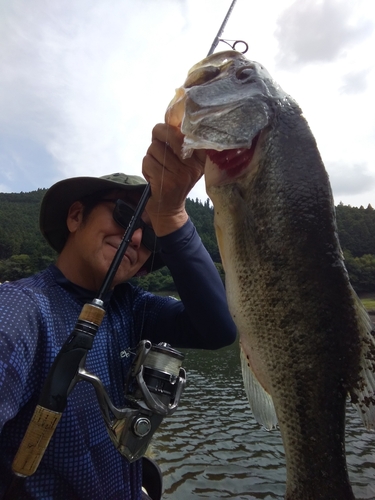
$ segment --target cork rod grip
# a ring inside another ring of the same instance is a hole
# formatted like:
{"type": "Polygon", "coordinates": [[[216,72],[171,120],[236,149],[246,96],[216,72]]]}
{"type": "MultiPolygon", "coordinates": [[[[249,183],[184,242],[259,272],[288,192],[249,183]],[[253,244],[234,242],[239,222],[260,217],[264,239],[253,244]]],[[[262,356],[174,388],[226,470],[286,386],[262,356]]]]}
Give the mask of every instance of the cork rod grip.
{"type": "Polygon", "coordinates": [[[21,476],[30,476],[36,471],[52,436],[60,419],[62,414],[42,407],[43,406],[37,405],[32,418],[12,464],[12,469],[15,474],[21,476]]]}
{"type": "Polygon", "coordinates": [[[79,320],[84,321],[86,321],[95,325],[98,329],[102,321],[105,314],[105,310],[102,308],[89,303],[88,303],[83,306],[79,318],[79,320]]]}
{"type": "Polygon", "coordinates": [[[18,477],[27,477],[35,473],[54,433],[67,403],[68,394],[75,384],[79,366],[88,350],[92,348],[92,342],[105,314],[105,310],[101,307],[94,304],[85,304],[78,319],[76,326],[56,357],[50,370],[34,413],[12,464],[12,470],[18,477]]]}

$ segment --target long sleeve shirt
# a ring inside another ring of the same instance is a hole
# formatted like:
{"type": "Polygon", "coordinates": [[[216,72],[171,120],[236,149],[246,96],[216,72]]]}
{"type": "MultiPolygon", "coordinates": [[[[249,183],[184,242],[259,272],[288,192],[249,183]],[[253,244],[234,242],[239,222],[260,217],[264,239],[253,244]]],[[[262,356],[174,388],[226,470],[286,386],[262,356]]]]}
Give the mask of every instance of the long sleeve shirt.
{"type": "MultiPolygon", "coordinates": [[[[126,406],[124,395],[124,382],[131,365],[135,348],[141,339],[148,339],[153,343],[166,342],[177,348],[192,348],[215,349],[232,343],[237,332],[229,314],[222,282],[192,223],[188,221],[183,227],[170,235],[161,238],[163,260],[170,269],[182,301],[167,297],[159,297],[126,283],[116,286],[105,298],[106,313],[86,359],[85,368],[100,378],[114,405],[119,408],[126,406]]],[[[53,361],[75,325],[84,303],[91,301],[96,295],[68,281],[55,265],[36,275],[0,286],[0,498],[12,478],[11,464],[29,423],[53,361]]],[[[66,408],[36,472],[25,481],[25,498],[48,499],[115,500],[141,500],[142,461],[130,463],[116,450],[109,437],[102,417],[93,387],[88,382],[79,382],[69,396],[66,408]]]]}

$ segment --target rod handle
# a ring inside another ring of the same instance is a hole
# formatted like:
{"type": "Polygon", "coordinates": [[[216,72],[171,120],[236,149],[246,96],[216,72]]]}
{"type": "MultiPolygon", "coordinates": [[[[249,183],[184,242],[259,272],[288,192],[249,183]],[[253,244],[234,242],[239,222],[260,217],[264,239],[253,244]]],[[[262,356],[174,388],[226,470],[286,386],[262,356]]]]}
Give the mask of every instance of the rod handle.
{"type": "Polygon", "coordinates": [[[43,456],[45,451],[61,417],[62,413],[56,412],[37,405],[24,437],[13,461],[12,465],[12,469],[15,474],[20,476],[27,477],[35,473],[43,456]]]}
{"type": "Polygon", "coordinates": [[[101,301],[97,303],[88,303],[84,305],[74,330],[64,344],[54,361],[43,387],[41,395],[25,434],[12,464],[12,470],[18,477],[27,477],[35,473],[59,422],[66,405],[68,395],[75,383],[80,364],[87,352],[91,349],[94,337],[103,319],[105,312],[101,301]]]}

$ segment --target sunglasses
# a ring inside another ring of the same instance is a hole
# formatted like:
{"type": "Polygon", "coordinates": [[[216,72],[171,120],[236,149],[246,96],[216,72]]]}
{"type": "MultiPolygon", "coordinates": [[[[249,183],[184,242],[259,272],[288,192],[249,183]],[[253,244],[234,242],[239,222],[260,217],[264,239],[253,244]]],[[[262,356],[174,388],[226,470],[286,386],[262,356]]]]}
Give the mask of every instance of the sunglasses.
{"type": "MultiPolygon", "coordinates": [[[[113,218],[117,224],[126,230],[128,227],[134,215],[135,210],[121,199],[102,199],[101,202],[110,202],[115,203],[113,214],[113,218]]],[[[160,248],[158,239],[153,230],[151,226],[147,225],[140,217],[136,222],[134,226],[134,230],[141,228],[142,230],[142,238],[141,243],[149,250],[154,253],[158,252],[160,248]]]]}

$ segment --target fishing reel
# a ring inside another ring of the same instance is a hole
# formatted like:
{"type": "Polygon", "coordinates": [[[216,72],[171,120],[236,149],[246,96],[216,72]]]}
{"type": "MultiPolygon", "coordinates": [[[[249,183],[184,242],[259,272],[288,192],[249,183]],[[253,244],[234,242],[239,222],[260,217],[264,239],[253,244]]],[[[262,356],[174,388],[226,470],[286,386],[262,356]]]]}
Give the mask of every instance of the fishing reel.
{"type": "Polygon", "coordinates": [[[116,408],[112,403],[100,379],[83,368],[79,368],[79,379],[88,381],[94,386],[102,415],[104,419],[108,433],[117,450],[130,462],[134,461],[142,457],[145,453],[153,435],[165,416],[173,414],[177,407],[186,382],[186,372],[181,366],[184,355],[165,343],[154,345],[149,340],[143,340],[138,344],[135,357],[125,383],[124,394],[129,406],[122,409],[116,408]]]}

